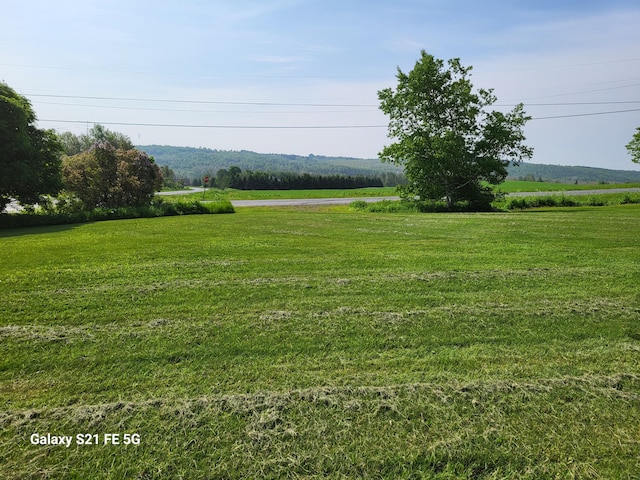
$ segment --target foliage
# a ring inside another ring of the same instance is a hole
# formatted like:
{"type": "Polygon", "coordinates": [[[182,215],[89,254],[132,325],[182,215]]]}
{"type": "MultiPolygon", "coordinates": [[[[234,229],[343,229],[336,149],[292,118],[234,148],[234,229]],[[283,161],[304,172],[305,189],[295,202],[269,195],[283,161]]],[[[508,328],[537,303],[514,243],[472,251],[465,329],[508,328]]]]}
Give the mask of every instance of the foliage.
{"type": "MultiPolygon", "coordinates": [[[[394,186],[406,183],[406,179],[400,167],[374,159],[343,158],[339,157],[263,154],[254,152],[217,150],[198,148],[151,145],[137,147],[154,158],[159,165],[165,165],[172,169],[179,180],[186,185],[200,186],[205,173],[211,176],[218,170],[236,166],[244,170],[263,171],[269,173],[279,172],[304,173],[320,175],[352,175],[379,176],[383,181],[384,186],[394,186]]],[[[564,183],[592,183],[602,181],[613,183],[640,182],[640,171],[624,171],[590,167],[548,165],[528,162],[523,162],[518,165],[508,165],[509,178],[515,179],[531,175],[537,179],[541,177],[547,181],[560,181],[564,183]]]]}
{"type": "Polygon", "coordinates": [[[535,213],[449,214],[444,215],[332,213],[305,210],[245,209],[232,216],[197,216],[145,219],[1,232],[0,275],[4,298],[0,305],[0,478],[377,478],[485,479],[636,478],[639,467],[640,408],[638,274],[639,205],[535,213]],[[141,445],[52,446],[32,445],[28,438],[35,433],[70,434],[140,433],[141,445]]]}
{"type": "Polygon", "coordinates": [[[0,83],[0,211],[1,213],[13,197],[25,205],[39,203],[44,195],[57,193],[61,187],[60,165],[61,159],[61,146],[53,130],[42,130],[35,127],[36,117],[29,101],[4,83],[0,83]]]}
{"type": "Polygon", "coordinates": [[[372,187],[383,187],[383,181],[379,178],[372,176],[356,176],[334,175],[327,176],[319,175],[288,173],[270,173],[259,171],[242,171],[237,165],[230,168],[218,170],[215,179],[215,186],[222,189],[231,188],[241,190],[302,190],[343,189],[354,189],[372,187]]]}
{"type": "Polygon", "coordinates": [[[515,197],[507,198],[495,206],[509,210],[518,210],[548,207],[571,207],[594,206],[606,206],[632,204],[640,203],[640,194],[619,193],[611,194],[602,193],[597,195],[585,196],[575,196],[555,195],[543,196],[515,197]]]}
{"type": "Polygon", "coordinates": [[[128,206],[141,206],[148,205],[151,201],[155,191],[161,190],[162,182],[162,174],[159,167],[143,152],[133,149],[128,150],[116,149],[109,143],[97,144],[88,151],[69,157],[65,157],[62,167],[65,189],[77,196],[88,210],[100,207],[113,208],[128,206]]]}
{"type": "Polygon", "coordinates": [[[244,170],[261,171],[269,173],[286,172],[301,174],[307,173],[318,175],[363,175],[367,176],[389,174],[389,181],[402,178],[401,169],[393,165],[383,164],[377,159],[366,159],[343,157],[332,157],[316,155],[303,156],[286,154],[268,154],[242,150],[236,151],[186,147],[149,145],[137,147],[156,159],[158,165],[166,165],[176,172],[178,178],[186,178],[197,179],[197,185],[201,185],[201,179],[206,175],[213,176],[219,169],[227,169],[236,166],[244,170]]]}
{"type": "Polygon", "coordinates": [[[481,208],[486,207],[494,199],[491,189],[482,185],[483,181],[495,186],[504,181],[508,173],[506,167],[531,157],[532,149],[523,145],[525,139],[522,129],[528,119],[521,104],[508,113],[485,110],[497,100],[490,90],[481,89],[474,93],[469,77],[470,67],[463,67],[458,59],[449,60],[447,70],[442,61],[422,51],[420,59],[408,75],[398,69],[396,90],[388,88],[378,92],[382,111],[389,116],[389,137],[397,141],[384,148],[380,155],[382,161],[404,166],[409,183],[403,190],[405,196],[436,200],[445,198],[448,208],[452,209],[457,201],[466,201],[481,208]]]}
{"type": "MultiPolygon", "coordinates": [[[[640,193],[606,193],[607,189],[602,189],[601,193],[590,195],[566,195],[562,193],[558,195],[551,194],[547,195],[503,197],[495,201],[492,205],[493,210],[518,210],[551,207],[613,206],[640,203],[640,193]]],[[[429,201],[385,200],[374,202],[366,202],[362,200],[356,200],[349,205],[352,210],[377,213],[442,212],[447,210],[446,204],[441,201],[429,201]]],[[[457,211],[470,211],[470,205],[460,204],[456,206],[457,211]]]]}
{"type": "Polygon", "coordinates": [[[172,169],[165,165],[160,166],[161,171],[163,180],[163,189],[170,190],[178,190],[184,188],[185,184],[183,180],[178,179],[175,173],[172,169]]]}
{"type": "Polygon", "coordinates": [[[509,179],[541,178],[546,181],[560,182],[570,184],[582,184],[606,182],[607,183],[619,183],[640,182],[640,171],[624,170],[614,170],[601,168],[578,166],[571,166],[549,165],[527,162],[523,162],[517,165],[508,166],[509,179]]]}
{"type": "Polygon", "coordinates": [[[638,127],[635,134],[633,135],[632,139],[626,146],[628,152],[631,157],[632,161],[636,163],[640,163],[640,127],[638,127]]]}
{"type": "Polygon", "coordinates": [[[58,135],[63,146],[65,155],[72,156],[90,150],[96,144],[110,143],[115,149],[128,150],[132,150],[134,146],[129,137],[121,133],[112,131],[100,124],[95,124],[86,134],[76,135],[70,132],[63,132],[58,135]]]}
{"type": "MultiPolygon", "coordinates": [[[[402,199],[400,200],[385,200],[373,202],[357,201],[352,202],[350,206],[355,210],[376,213],[405,213],[418,212],[425,213],[448,212],[452,211],[444,201],[418,201],[402,199]]],[[[453,206],[454,211],[461,212],[477,211],[476,206],[462,203],[457,204],[453,206]]]]}
{"type": "Polygon", "coordinates": [[[91,210],[87,210],[81,205],[76,204],[77,198],[73,196],[62,195],[54,209],[42,209],[31,212],[7,214],[0,216],[0,229],[6,229],[47,226],[52,225],[66,225],[107,220],[115,220],[183,215],[208,214],[216,214],[235,213],[232,203],[225,200],[203,203],[197,201],[167,202],[155,200],[151,205],[143,206],[132,206],[113,208],[98,208],[91,210]]]}

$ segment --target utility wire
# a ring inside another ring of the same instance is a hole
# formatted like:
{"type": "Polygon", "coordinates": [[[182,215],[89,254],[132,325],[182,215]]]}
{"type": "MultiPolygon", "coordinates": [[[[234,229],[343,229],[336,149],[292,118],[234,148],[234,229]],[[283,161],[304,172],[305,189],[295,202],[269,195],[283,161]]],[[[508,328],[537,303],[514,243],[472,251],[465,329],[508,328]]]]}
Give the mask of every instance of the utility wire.
{"type": "Polygon", "coordinates": [[[141,123],[117,122],[96,122],[77,120],[78,121],[66,120],[50,120],[38,120],[43,122],[88,124],[86,123],[107,125],[128,126],[159,127],[184,128],[204,128],[227,129],[347,129],[370,128],[386,128],[388,125],[331,125],[303,126],[299,125],[291,126],[275,126],[237,125],[204,125],[182,124],[163,124],[141,123]]]}
{"type": "MultiPolygon", "coordinates": [[[[248,106],[297,106],[316,107],[351,108],[355,107],[362,108],[378,108],[380,105],[372,104],[349,104],[327,103],[267,102],[248,102],[226,101],[192,100],[160,99],[129,98],[123,97],[111,97],[68,95],[40,94],[31,94],[30,97],[62,98],[92,100],[122,101],[133,102],[155,102],[196,104],[231,105],[248,106]]],[[[537,103],[521,102],[526,106],[560,106],[583,105],[603,105],[626,104],[635,104],[640,103],[640,100],[628,100],[626,101],[577,102],[557,102],[537,103]]],[[[148,110],[163,110],[134,107],[112,106],[100,106],[77,104],[59,104],[62,105],[105,108],[112,108],[148,110]]],[[[571,95],[582,93],[589,93],[608,89],[600,89],[587,92],[579,92],[568,94],[562,94],[545,97],[536,97],[539,98],[547,98],[571,95]]],[[[493,106],[515,106],[518,104],[512,103],[497,103],[493,106]]],[[[166,111],[175,111],[167,109],[166,111]]]]}
{"type": "MultiPolygon", "coordinates": [[[[304,111],[280,110],[279,111],[235,110],[210,110],[188,109],[155,108],[147,107],[134,107],[111,105],[97,105],[74,103],[51,102],[41,101],[38,105],[53,105],[77,107],[115,109],[141,111],[183,112],[190,113],[222,113],[245,114],[304,114],[317,113],[319,112],[310,110],[304,111]]],[[[360,113],[377,110],[370,108],[366,110],[362,109],[356,110],[322,110],[322,113],[360,113]]]]}
{"type": "Polygon", "coordinates": [[[241,105],[262,106],[296,106],[319,107],[376,107],[379,105],[367,104],[337,104],[315,103],[297,103],[293,102],[289,103],[273,102],[247,102],[225,101],[189,100],[161,99],[128,98],[118,97],[81,96],[77,95],[64,95],[42,94],[31,94],[30,97],[71,98],[76,99],[99,100],[133,101],[140,102],[155,102],[176,103],[199,104],[241,105]]]}
{"type": "MultiPolygon", "coordinates": [[[[378,128],[387,128],[387,125],[295,125],[291,126],[245,125],[213,125],[175,124],[143,123],[117,122],[93,122],[78,120],[59,120],[43,119],[42,122],[59,123],[64,123],[87,124],[87,123],[108,125],[127,126],[158,127],[185,128],[201,128],[224,129],[355,129],[378,128]]],[[[583,117],[605,115],[634,112],[640,111],[640,109],[634,109],[587,113],[551,116],[537,117],[532,117],[531,120],[543,120],[565,118],[583,117]]]]}
{"type": "Polygon", "coordinates": [[[577,114],[572,114],[552,116],[538,117],[532,117],[531,120],[541,120],[562,118],[581,117],[593,116],[613,114],[633,112],[638,112],[640,109],[630,109],[626,110],[622,110],[602,112],[598,112],[577,114]]]}

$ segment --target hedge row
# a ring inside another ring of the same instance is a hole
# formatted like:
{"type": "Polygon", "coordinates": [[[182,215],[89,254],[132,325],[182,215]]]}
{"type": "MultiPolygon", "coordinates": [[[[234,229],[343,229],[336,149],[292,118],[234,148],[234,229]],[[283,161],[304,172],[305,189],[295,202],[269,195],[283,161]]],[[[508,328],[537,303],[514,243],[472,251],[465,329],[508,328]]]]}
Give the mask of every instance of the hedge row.
{"type": "Polygon", "coordinates": [[[66,213],[52,213],[48,212],[28,213],[10,213],[0,214],[0,229],[72,224],[98,221],[139,218],[149,218],[167,216],[199,214],[212,214],[235,213],[234,208],[230,201],[224,201],[203,203],[198,201],[186,202],[162,202],[143,207],[125,207],[114,209],[101,208],[89,211],[78,211],[66,213]]]}

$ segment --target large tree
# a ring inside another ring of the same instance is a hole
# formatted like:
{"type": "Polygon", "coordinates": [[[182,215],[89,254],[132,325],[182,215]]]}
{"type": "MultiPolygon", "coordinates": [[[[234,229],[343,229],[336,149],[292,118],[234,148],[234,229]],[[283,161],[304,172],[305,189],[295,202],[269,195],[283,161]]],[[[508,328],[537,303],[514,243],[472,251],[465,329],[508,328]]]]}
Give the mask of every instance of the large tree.
{"type": "Polygon", "coordinates": [[[638,127],[635,134],[633,135],[632,139],[626,146],[628,152],[631,156],[632,161],[636,163],[640,163],[640,127],[638,127]]]}
{"type": "Polygon", "coordinates": [[[135,149],[116,149],[109,143],[100,143],[95,145],[89,150],[69,157],[65,157],[62,168],[65,189],[79,198],[86,209],[92,209],[98,207],[114,208],[128,206],[141,206],[148,205],[154,196],[154,192],[160,190],[162,185],[162,174],[160,169],[151,158],[144,153],[135,149]]]}
{"type": "Polygon", "coordinates": [[[17,93],[6,84],[0,82],[0,213],[13,197],[24,204],[38,203],[43,195],[55,194],[61,189],[61,180],[60,169],[62,148],[53,130],[42,130],[35,127],[36,116],[28,99],[17,93]]]}
{"type": "Polygon", "coordinates": [[[401,189],[405,197],[438,200],[444,198],[450,210],[459,202],[466,202],[474,208],[487,208],[494,197],[491,188],[483,186],[483,181],[495,186],[506,179],[508,165],[531,157],[532,149],[524,145],[523,127],[530,118],[525,113],[521,103],[508,113],[486,110],[497,100],[492,90],[474,89],[469,77],[472,67],[463,67],[458,59],[452,59],[445,63],[422,50],[420,59],[408,75],[398,68],[396,89],[387,88],[378,92],[381,110],[389,117],[388,137],[397,141],[384,148],[380,154],[381,160],[404,166],[409,183],[401,189]]]}

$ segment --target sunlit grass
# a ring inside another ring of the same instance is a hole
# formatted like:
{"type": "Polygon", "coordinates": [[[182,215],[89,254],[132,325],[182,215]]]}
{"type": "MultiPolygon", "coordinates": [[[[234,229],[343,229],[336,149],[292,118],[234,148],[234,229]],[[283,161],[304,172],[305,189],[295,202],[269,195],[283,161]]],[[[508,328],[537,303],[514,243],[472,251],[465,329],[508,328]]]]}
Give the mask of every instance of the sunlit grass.
{"type": "Polygon", "coordinates": [[[379,214],[351,212],[347,207],[319,210],[239,209],[235,215],[142,219],[0,232],[0,407],[0,477],[153,478],[409,477],[442,478],[632,478],[639,469],[640,408],[639,205],[555,209],[551,211],[477,214],[379,214]],[[35,434],[138,433],[142,439],[140,446],[31,446],[29,437],[35,434]]]}

